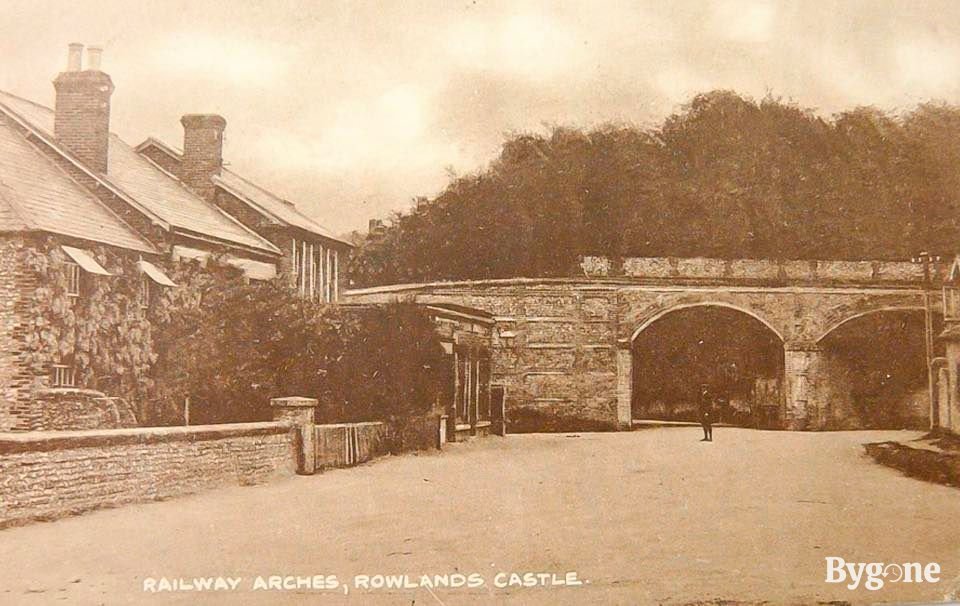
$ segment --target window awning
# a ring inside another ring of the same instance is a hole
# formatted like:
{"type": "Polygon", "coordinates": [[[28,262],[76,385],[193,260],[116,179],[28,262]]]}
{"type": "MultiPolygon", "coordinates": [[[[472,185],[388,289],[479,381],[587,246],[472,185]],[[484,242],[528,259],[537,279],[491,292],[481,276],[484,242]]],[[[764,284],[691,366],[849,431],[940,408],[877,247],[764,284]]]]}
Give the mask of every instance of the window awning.
{"type": "Polygon", "coordinates": [[[177,285],[157,267],[148,261],[141,260],[137,263],[140,270],[156,283],[163,286],[174,287],[177,285]]]}
{"type": "Polygon", "coordinates": [[[75,262],[85,271],[92,274],[111,276],[112,274],[105,269],[94,259],[92,255],[85,250],[64,245],[61,245],[61,249],[75,262]]]}
{"type": "Polygon", "coordinates": [[[195,260],[205,263],[210,256],[210,252],[201,250],[179,245],[174,245],[172,251],[174,260],[184,259],[195,260]]]}
{"type": "Polygon", "coordinates": [[[248,259],[232,257],[226,260],[227,263],[242,270],[247,278],[258,280],[271,280],[277,276],[275,264],[256,261],[248,259]]]}

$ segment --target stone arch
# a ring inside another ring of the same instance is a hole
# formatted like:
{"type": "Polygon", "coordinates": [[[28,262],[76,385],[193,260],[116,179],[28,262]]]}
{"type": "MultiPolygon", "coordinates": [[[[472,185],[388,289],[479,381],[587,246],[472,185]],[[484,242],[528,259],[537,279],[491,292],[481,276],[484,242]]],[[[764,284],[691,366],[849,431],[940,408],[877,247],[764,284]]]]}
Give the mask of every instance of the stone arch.
{"type": "MultiPolygon", "coordinates": [[[[817,426],[828,429],[849,429],[882,428],[886,429],[923,428],[936,413],[936,389],[931,393],[928,355],[936,356],[936,342],[933,352],[926,352],[925,306],[905,302],[850,310],[845,315],[832,317],[816,337],[816,405],[811,412],[818,417],[817,426]]],[[[934,335],[940,314],[939,309],[931,309],[934,335]]]]}
{"type": "Polygon", "coordinates": [[[687,421],[696,419],[698,384],[707,383],[716,398],[719,414],[725,422],[746,426],[779,427],[782,406],[785,347],[784,331],[757,309],[739,302],[710,299],[682,301],[655,309],[640,320],[628,341],[622,341],[624,370],[629,370],[622,386],[629,380],[629,390],[624,390],[623,396],[629,395],[629,409],[623,404],[624,413],[629,411],[630,419],[652,419],[668,421],[687,421]]]}
{"type": "Polygon", "coordinates": [[[820,343],[832,333],[847,323],[866,316],[878,313],[891,312],[925,312],[924,306],[910,305],[902,305],[900,306],[884,306],[863,310],[853,313],[833,322],[824,329],[815,339],[815,343],[820,343]]]}
{"type": "Polygon", "coordinates": [[[662,309],[644,319],[632,333],[629,342],[633,343],[641,332],[662,318],[672,313],[685,309],[696,307],[721,307],[734,310],[750,316],[771,330],[782,342],[786,341],[783,331],[761,314],[754,310],[738,304],[724,301],[712,300],[702,300],[675,304],[662,309]]]}

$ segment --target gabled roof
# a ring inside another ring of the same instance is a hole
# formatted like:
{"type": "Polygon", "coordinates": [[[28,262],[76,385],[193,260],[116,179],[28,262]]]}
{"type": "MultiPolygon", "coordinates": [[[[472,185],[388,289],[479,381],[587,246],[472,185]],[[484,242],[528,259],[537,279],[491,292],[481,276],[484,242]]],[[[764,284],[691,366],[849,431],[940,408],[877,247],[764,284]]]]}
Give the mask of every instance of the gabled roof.
{"type": "MultiPolygon", "coordinates": [[[[115,134],[111,134],[108,146],[109,161],[107,175],[90,174],[119,193],[140,210],[165,227],[188,236],[214,240],[272,254],[282,254],[275,246],[215,206],[197,196],[173,177],[139,154],[115,134]]],[[[24,123],[54,149],[69,159],[74,160],[67,150],[56,144],[53,134],[54,112],[50,109],[0,90],[0,111],[24,123]]]]}
{"type": "Polygon", "coordinates": [[[50,158],[34,146],[22,133],[0,116],[0,232],[29,231],[43,231],[148,253],[158,253],[155,248],[96,198],[74,180],[50,158]]]}
{"type": "MultiPolygon", "coordinates": [[[[294,203],[280,197],[226,168],[222,168],[220,175],[214,178],[215,184],[249,206],[272,222],[301,229],[311,233],[347,246],[353,245],[337,237],[314,220],[300,212],[294,203]]],[[[166,154],[179,163],[182,158],[182,151],[151,136],[137,146],[136,150],[141,152],[145,149],[152,146],[166,154]]]]}

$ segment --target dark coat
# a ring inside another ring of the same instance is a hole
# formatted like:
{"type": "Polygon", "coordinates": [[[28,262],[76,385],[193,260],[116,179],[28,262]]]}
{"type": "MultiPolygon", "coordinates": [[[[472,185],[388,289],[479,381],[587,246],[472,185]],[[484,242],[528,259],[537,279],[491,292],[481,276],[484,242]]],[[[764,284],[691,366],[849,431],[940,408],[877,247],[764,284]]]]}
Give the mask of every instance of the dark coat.
{"type": "Polygon", "coordinates": [[[703,393],[700,394],[698,405],[698,415],[700,423],[704,425],[708,425],[712,423],[714,419],[714,406],[713,397],[709,392],[703,393]]]}

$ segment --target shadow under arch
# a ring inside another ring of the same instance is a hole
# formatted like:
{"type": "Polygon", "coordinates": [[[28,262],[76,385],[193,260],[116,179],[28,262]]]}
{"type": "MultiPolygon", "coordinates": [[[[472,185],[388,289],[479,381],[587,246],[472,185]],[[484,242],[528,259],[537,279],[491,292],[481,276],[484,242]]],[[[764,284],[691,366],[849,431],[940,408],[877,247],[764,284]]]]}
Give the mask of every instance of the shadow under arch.
{"type": "Polygon", "coordinates": [[[674,305],[659,311],[652,316],[644,320],[632,333],[630,341],[634,342],[641,333],[660,319],[673,313],[692,308],[701,307],[711,307],[724,308],[740,312],[750,317],[764,325],[778,337],[782,343],[785,339],[781,331],[772,323],[757,312],[746,307],[726,302],[716,301],[699,301],[674,305]]]}
{"type": "Polygon", "coordinates": [[[724,302],[707,301],[676,305],[660,311],[643,321],[634,332],[630,342],[632,371],[631,409],[633,418],[675,421],[693,421],[697,419],[700,385],[707,384],[717,404],[721,421],[753,427],[775,427],[779,425],[782,399],[784,348],[782,333],[769,321],[750,309],[724,302]]]}
{"type": "MultiPolygon", "coordinates": [[[[929,394],[924,310],[923,306],[889,306],[857,313],[836,322],[816,339],[820,350],[818,368],[821,427],[828,429],[926,429],[932,414],[929,394]]],[[[933,335],[942,331],[942,314],[933,311],[933,335]]],[[[943,355],[943,344],[935,340],[933,356],[943,355]]]]}
{"type": "Polygon", "coordinates": [[[863,318],[869,316],[886,313],[921,313],[925,311],[924,306],[887,306],[868,310],[856,313],[846,317],[832,324],[827,328],[816,338],[815,342],[819,344],[826,339],[835,331],[842,328],[846,324],[863,318]]]}

